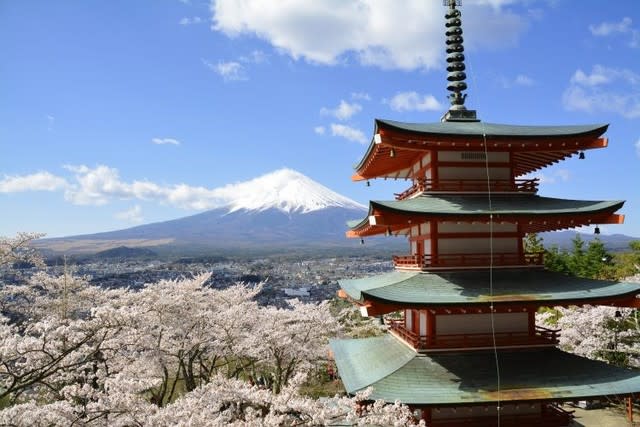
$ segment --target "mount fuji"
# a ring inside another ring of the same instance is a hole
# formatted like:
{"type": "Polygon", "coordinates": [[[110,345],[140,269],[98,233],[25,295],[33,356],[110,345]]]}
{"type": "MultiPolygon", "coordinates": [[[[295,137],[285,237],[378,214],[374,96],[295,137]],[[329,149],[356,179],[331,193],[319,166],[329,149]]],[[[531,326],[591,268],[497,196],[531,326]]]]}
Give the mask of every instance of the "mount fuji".
{"type": "Polygon", "coordinates": [[[221,200],[221,206],[198,214],[168,221],[153,223],[120,230],[94,234],[39,240],[35,246],[55,252],[78,253],[92,253],[121,246],[134,247],[155,247],[159,250],[182,251],[214,249],[263,249],[353,247],[359,243],[345,237],[346,221],[362,218],[368,212],[366,207],[329,189],[298,172],[290,169],[281,169],[248,181],[224,186],[210,191],[217,200],[221,200]]]}

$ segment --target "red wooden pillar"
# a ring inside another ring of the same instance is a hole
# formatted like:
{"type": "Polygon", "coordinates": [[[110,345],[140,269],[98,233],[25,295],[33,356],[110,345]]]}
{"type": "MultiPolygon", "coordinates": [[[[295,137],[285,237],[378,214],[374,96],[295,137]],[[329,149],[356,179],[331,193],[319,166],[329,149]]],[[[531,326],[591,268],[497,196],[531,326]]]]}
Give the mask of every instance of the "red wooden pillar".
{"type": "Polygon", "coordinates": [[[430,220],[429,224],[430,230],[429,229],[430,239],[430,252],[431,266],[437,266],[438,262],[438,224],[436,220],[430,220]]]}
{"type": "Polygon", "coordinates": [[[413,325],[412,332],[416,334],[417,335],[419,335],[419,329],[420,317],[419,310],[418,310],[413,309],[412,312],[413,325]]]}
{"type": "Polygon", "coordinates": [[[416,248],[416,252],[415,254],[418,265],[422,268],[425,266],[424,253],[424,240],[420,240],[423,239],[420,235],[421,227],[419,224],[418,229],[418,235],[419,237],[415,239],[416,248]]]}
{"type": "Polygon", "coordinates": [[[435,343],[436,327],[436,316],[431,310],[427,310],[427,336],[426,338],[427,348],[435,343]]]}

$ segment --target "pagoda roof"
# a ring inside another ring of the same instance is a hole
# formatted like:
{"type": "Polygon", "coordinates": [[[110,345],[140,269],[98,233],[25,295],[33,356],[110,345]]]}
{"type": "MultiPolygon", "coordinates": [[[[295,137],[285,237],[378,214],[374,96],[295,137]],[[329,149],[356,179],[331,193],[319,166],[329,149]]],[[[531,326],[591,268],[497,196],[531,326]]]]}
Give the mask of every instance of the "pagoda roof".
{"type": "Polygon", "coordinates": [[[640,293],[640,283],[599,280],[575,277],[540,269],[521,268],[523,269],[466,270],[436,272],[394,271],[364,278],[338,281],[340,286],[350,299],[363,303],[372,301],[393,306],[428,307],[445,307],[483,305],[489,303],[509,305],[515,304],[558,305],[629,299],[640,293]]]}
{"type": "MultiPolygon", "coordinates": [[[[624,200],[606,201],[574,200],[543,197],[532,194],[510,195],[492,194],[490,199],[487,195],[459,194],[423,194],[413,198],[389,201],[370,201],[368,216],[358,221],[352,221],[347,224],[355,232],[362,231],[364,235],[384,233],[387,227],[392,225],[405,226],[414,220],[447,219],[464,221],[487,220],[491,214],[493,221],[507,221],[530,220],[535,228],[540,226],[535,223],[540,218],[561,217],[566,221],[558,221],[555,226],[551,222],[541,229],[550,230],[561,228],[575,227],[593,222],[601,224],[621,221],[621,219],[611,219],[611,215],[623,206],[624,200]],[[374,224],[371,217],[377,218],[374,224]],[[379,226],[377,230],[370,227],[379,226]]],[[[526,232],[536,231],[527,229],[526,232]]]]}
{"type": "Polygon", "coordinates": [[[531,194],[523,195],[504,195],[492,194],[490,200],[487,195],[423,195],[410,199],[387,201],[371,201],[370,210],[380,209],[384,208],[389,210],[398,212],[445,215],[505,215],[547,215],[593,213],[618,210],[624,205],[624,200],[606,201],[596,201],[563,199],[544,197],[531,194]]]}
{"type": "Polygon", "coordinates": [[[447,121],[431,123],[407,123],[388,120],[375,119],[374,136],[364,156],[355,167],[354,181],[379,177],[410,178],[407,168],[428,150],[459,151],[508,151],[513,153],[514,172],[518,177],[567,158],[583,150],[606,147],[607,143],[606,139],[600,137],[608,129],[608,124],[549,126],[530,126],[488,123],[477,121],[447,121]],[[394,157],[389,156],[391,147],[395,150],[394,157]]]}
{"type": "Polygon", "coordinates": [[[396,338],[388,334],[381,337],[347,340],[332,340],[330,343],[338,370],[347,392],[353,394],[372,386],[371,399],[381,399],[391,403],[399,399],[403,404],[437,406],[466,405],[505,402],[580,400],[603,396],[624,395],[640,392],[640,373],[567,353],[554,348],[542,348],[522,350],[498,350],[500,385],[498,390],[496,368],[496,355],[493,350],[445,352],[424,354],[416,352],[396,338]]]}
{"type": "Polygon", "coordinates": [[[520,138],[528,140],[535,138],[590,136],[598,137],[608,129],[608,124],[566,125],[548,125],[542,126],[499,124],[476,121],[466,121],[462,122],[448,121],[429,123],[409,123],[389,120],[375,119],[376,131],[386,129],[400,131],[428,136],[439,136],[443,135],[472,137],[492,139],[499,138],[507,138],[511,140],[520,138]]]}

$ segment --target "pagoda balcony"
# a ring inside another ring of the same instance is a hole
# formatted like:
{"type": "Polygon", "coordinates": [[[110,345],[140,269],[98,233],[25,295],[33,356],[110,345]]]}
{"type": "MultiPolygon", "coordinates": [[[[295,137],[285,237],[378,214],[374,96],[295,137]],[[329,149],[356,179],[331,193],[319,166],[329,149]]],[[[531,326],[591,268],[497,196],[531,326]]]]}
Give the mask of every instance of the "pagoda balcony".
{"type": "Polygon", "coordinates": [[[493,347],[495,338],[495,346],[500,347],[554,346],[558,344],[560,330],[544,328],[536,325],[534,335],[525,331],[521,332],[474,333],[458,334],[442,334],[431,336],[421,336],[410,330],[406,329],[404,319],[401,320],[391,320],[389,324],[391,332],[418,351],[424,351],[454,349],[473,349],[493,347]]]}
{"type": "Polygon", "coordinates": [[[482,417],[472,416],[449,417],[440,419],[433,419],[428,422],[428,427],[467,427],[471,426],[476,427],[537,427],[541,426],[550,427],[560,427],[570,425],[572,419],[574,418],[573,411],[567,411],[557,406],[550,404],[542,405],[541,413],[535,414],[500,414],[499,421],[495,415],[482,417]]]}
{"type": "Polygon", "coordinates": [[[495,253],[492,255],[485,253],[446,254],[436,255],[424,255],[420,256],[416,255],[393,256],[394,268],[402,270],[420,270],[424,271],[440,269],[454,269],[487,267],[490,265],[496,268],[529,267],[542,267],[544,264],[544,252],[537,252],[535,253],[526,253],[522,256],[515,253],[495,253]]]}
{"type": "Polygon", "coordinates": [[[425,192],[484,193],[489,191],[493,192],[512,193],[538,193],[539,178],[531,179],[501,180],[474,180],[470,179],[452,180],[437,180],[421,178],[415,180],[412,186],[403,192],[395,194],[396,200],[403,200],[425,192]]]}

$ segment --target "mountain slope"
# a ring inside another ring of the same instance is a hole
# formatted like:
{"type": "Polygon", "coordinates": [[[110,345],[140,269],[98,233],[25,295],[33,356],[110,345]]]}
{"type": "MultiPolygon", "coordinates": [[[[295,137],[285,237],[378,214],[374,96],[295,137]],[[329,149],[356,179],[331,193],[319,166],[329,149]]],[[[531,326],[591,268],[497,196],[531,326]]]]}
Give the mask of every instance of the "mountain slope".
{"type": "Polygon", "coordinates": [[[226,207],[232,213],[240,210],[259,211],[275,209],[288,213],[307,213],[332,207],[337,207],[351,209],[366,209],[366,207],[333,191],[298,172],[290,169],[284,168],[243,183],[227,185],[215,191],[229,201],[226,207]]]}
{"type": "Polygon", "coordinates": [[[157,244],[180,246],[197,246],[203,248],[242,248],[338,246],[353,246],[356,242],[345,238],[346,222],[366,215],[366,207],[336,193],[296,171],[288,169],[282,169],[243,183],[231,184],[213,191],[228,202],[224,207],[173,220],[143,225],[121,230],[94,234],[39,241],[38,246],[53,250],[62,249],[68,252],[74,252],[74,246],[87,252],[87,242],[110,242],[109,246],[151,246],[157,244]]]}
{"type": "Polygon", "coordinates": [[[583,233],[572,230],[551,232],[540,233],[539,236],[543,239],[543,243],[546,249],[556,245],[559,249],[570,250],[573,245],[572,241],[578,234],[586,244],[591,241],[597,238],[602,242],[607,250],[612,251],[629,251],[629,242],[640,240],[640,238],[621,234],[613,234],[609,235],[603,234],[598,235],[583,233]]]}

